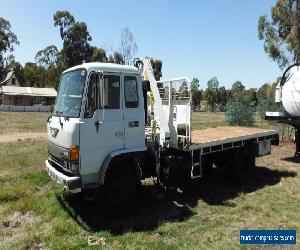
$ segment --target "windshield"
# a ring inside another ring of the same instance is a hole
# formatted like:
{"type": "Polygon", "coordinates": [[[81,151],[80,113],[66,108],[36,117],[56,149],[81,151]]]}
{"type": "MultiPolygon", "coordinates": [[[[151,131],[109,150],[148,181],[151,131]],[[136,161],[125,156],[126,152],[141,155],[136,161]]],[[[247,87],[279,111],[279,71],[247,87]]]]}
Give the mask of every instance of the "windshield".
{"type": "Polygon", "coordinates": [[[80,112],[81,108],[81,103],[83,92],[86,76],[86,70],[80,69],[63,74],[61,80],[59,89],[54,110],[54,115],[66,117],[79,117],[80,112]]]}

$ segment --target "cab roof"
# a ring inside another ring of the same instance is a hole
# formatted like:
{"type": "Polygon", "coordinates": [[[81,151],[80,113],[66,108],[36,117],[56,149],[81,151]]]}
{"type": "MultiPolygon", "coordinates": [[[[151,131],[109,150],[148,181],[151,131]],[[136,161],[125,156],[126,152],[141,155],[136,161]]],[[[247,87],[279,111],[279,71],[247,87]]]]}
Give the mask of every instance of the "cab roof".
{"type": "Polygon", "coordinates": [[[141,74],[141,73],[136,67],[132,66],[109,63],[92,62],[88,63],[84,63],[80,65],[75,66],[70,68],[65,71],[63,73],[78,69],[86,69],[88,72],[93,71],[113,72],[114,73],[126,73],[137,74],[141,74]]]}

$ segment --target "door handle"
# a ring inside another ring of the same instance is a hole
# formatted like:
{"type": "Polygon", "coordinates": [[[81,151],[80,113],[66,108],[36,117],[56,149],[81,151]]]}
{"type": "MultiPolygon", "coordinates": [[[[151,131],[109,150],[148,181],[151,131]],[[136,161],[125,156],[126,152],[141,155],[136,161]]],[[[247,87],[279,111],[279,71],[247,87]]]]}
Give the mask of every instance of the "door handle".
{"type": "Polygon", "coordinates": [[[101,121],[97,120],[95,123],[95,125],[97,133],[98,133],[100,124],[103,124],[103,121],[101,121]]]}
{"type": "Polygon", "coordinates": [[[98,126],[101,124],[103,124],[103,122],[98,120],[98,121],[95,122],[95,125],[98,126]]]}

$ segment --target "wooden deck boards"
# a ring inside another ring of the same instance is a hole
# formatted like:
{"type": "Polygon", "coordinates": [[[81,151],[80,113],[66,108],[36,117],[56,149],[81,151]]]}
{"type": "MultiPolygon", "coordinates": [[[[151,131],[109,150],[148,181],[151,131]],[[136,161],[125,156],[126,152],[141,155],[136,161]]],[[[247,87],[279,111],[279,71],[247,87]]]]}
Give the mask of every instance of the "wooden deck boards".
{"type": "Polygon", "coordinates": [[[192,144],[198,144],[207,143],[225,140],[232,139],[236,139],[240,137],[259,135],[260,133],[273,132],[275,131],[273,130],[259,128],[255,128],[251,127],[252,128],[244,127],[231,127],[225,126],[223,127],[208,128],[201,130],[196,130],[192,131],[192,144]]]}

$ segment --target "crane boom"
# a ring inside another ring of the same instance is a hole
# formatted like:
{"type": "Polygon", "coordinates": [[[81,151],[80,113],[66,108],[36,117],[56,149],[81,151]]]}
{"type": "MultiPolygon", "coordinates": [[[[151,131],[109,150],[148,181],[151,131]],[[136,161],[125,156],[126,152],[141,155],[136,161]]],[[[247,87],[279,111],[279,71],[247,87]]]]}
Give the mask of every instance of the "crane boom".
{"type": "Polygon", "coordinates": [[[154,99],[154,111],[158,120],[157,120],[160,131],[160,145],[168,144],[170,139],[170,131],[167,118],[163,108],[162,102],[154,75],[152,66],[151,65],[150,59],[144,57],[143,62],[143,70],[144,80],[148,80],[150,83],[151,92],[152,92],[154,99]]]}

